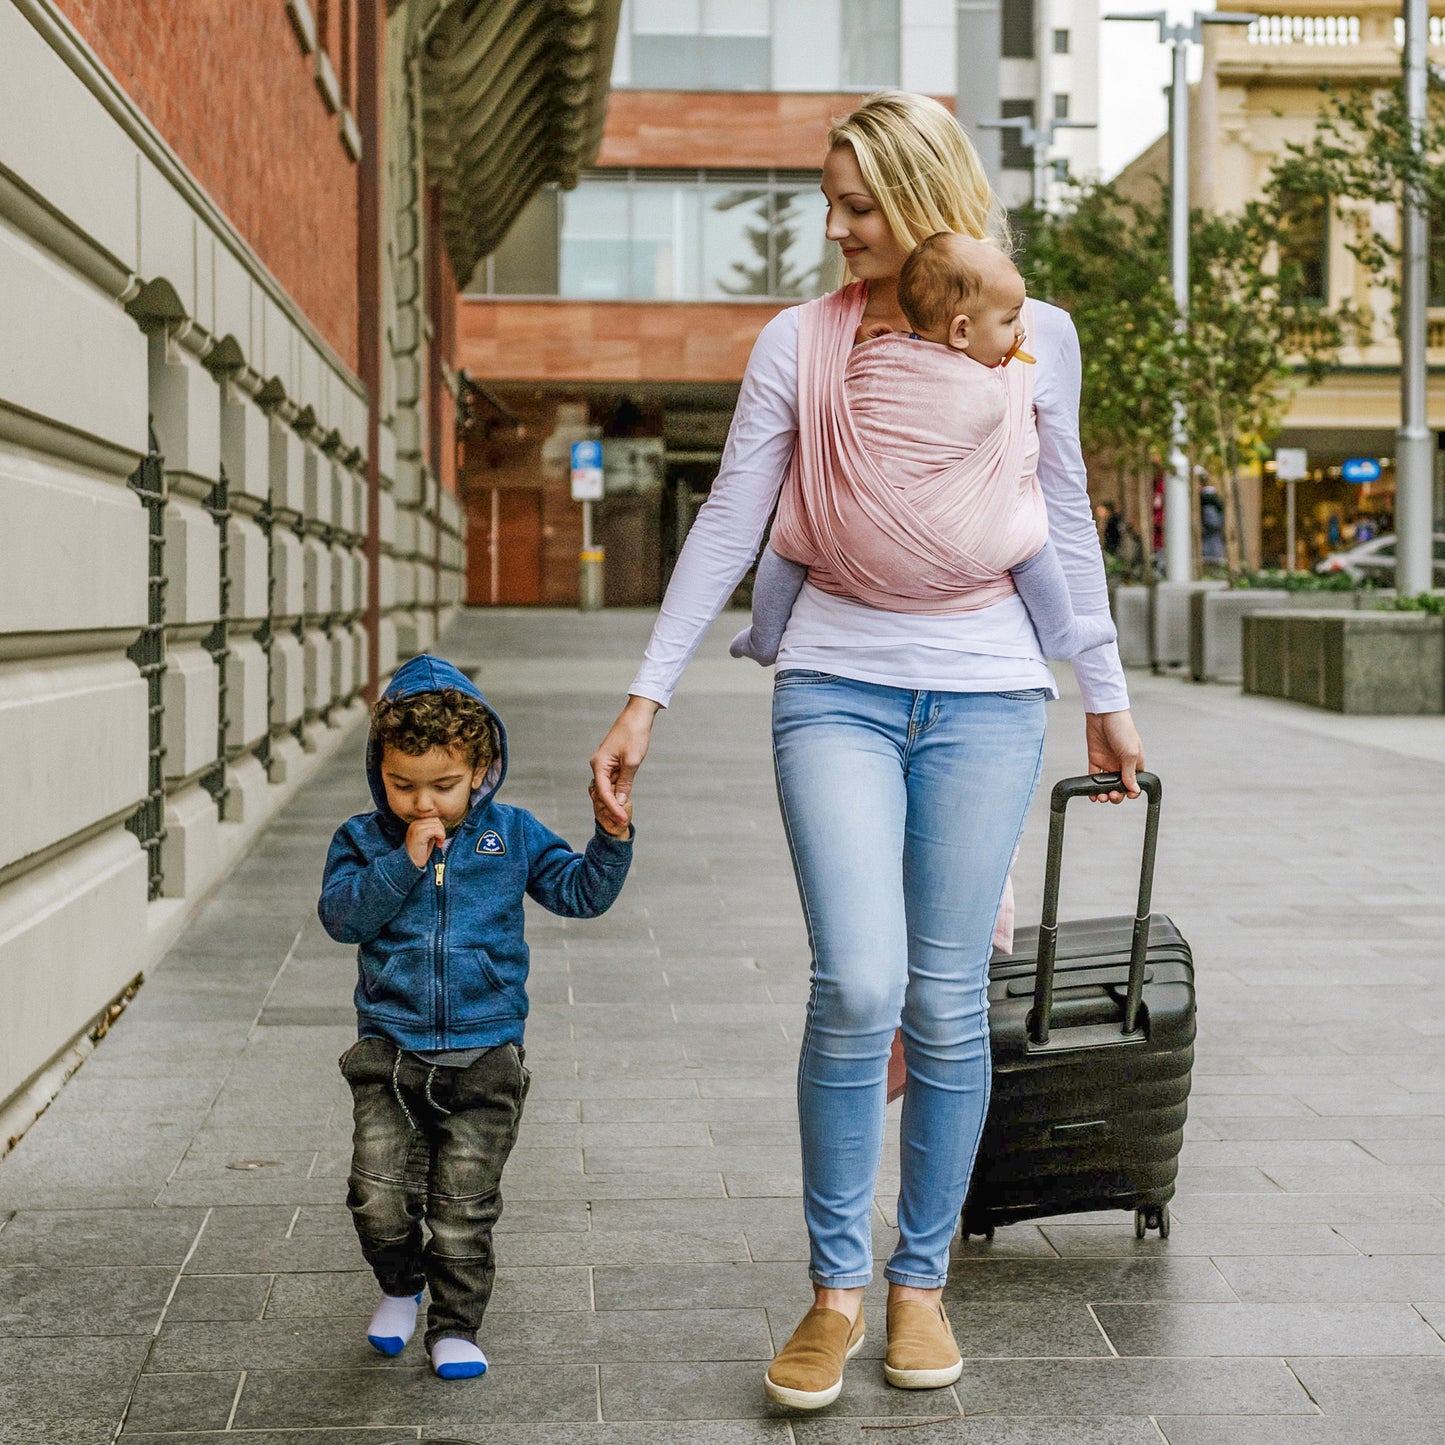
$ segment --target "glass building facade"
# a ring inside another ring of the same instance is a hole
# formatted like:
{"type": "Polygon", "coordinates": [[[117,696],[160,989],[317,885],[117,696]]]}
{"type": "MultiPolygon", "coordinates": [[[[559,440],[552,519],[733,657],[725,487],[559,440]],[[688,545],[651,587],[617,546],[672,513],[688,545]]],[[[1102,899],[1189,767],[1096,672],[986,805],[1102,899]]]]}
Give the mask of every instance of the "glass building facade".
{"type": "Polygon", "coordinates": [[[829,248],[823,237],[824,206],[817,173],[718,171],[594,171],[572,191],[549,190],[538,196],[498,250],[479,273],[472,291],[495,295],[557,296],[571,299],[699,301],[735,298],[797,300],[822,294],[835,279],[825,271],[829,248]]]}

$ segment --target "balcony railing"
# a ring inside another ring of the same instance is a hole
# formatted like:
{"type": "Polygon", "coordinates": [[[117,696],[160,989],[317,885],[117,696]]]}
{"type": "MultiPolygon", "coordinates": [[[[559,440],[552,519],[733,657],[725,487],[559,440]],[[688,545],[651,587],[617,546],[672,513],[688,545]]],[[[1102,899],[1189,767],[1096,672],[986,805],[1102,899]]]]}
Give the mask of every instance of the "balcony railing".
{"type": "Polygon", "coordinates": [[[1247,27],[1246,39],[1249,44],[1275,46],[1284,45],[1353,46],[1362,43],[1359,15],[1322,15],[1264,14],[1247,27]]]}

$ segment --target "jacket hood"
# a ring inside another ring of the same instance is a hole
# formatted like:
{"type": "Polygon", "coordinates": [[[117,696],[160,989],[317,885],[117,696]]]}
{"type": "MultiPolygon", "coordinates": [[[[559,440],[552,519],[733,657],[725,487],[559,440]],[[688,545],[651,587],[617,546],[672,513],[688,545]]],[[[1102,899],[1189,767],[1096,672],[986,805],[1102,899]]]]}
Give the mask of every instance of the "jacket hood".
{"type": "MultiPolygon", "coordinates": [[[[492,731],[493,757],[480,788],[473,793],[469,815],[490,801],[502,785],[507,769],[507,739],[502,722],[473,681],[453,664],[430,654],[422,654],[408,660],[395,673],[383,696],[387,698],[405,697],[446,689],[455,689],[480,702],[486,710],[492,731]]],[[[388,805],[380,768],[382,750],[374,735],[369,733],[366,754],[366,771],[373,799],[379,812],[395,826],[401,826],[401,821],[388,805]]]]}

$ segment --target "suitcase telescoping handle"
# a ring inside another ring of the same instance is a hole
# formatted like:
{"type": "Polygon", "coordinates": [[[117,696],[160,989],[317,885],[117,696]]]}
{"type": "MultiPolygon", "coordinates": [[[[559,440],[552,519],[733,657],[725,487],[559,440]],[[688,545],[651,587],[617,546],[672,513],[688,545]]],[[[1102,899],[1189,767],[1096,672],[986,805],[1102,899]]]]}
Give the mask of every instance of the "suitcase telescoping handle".
{"type": "MultiPolygon", "coordinates": [[[[1028,1036],[1035,1045],[1047,1044],[1049,1037],[1058,931],[1058,910],[1064,835],[1065,810],[1071,798],[1096,796],[1121,789],[1121,776],[1117,772],[1064,778],[1051,790],[1050,825],[1042,914],[1038,945],[1034,1002],[1028,1036]]],[[[1125,1037],[1136,1032],[1144,979],[1150,921],[1152,888],[1162,788],[1158,776],[1142,771],[1136,775],[1139,788],[1146,795],[1147,807],[1138,897],[1132,933],[1129,971],[1122,1032],[1125,1037]]]]}

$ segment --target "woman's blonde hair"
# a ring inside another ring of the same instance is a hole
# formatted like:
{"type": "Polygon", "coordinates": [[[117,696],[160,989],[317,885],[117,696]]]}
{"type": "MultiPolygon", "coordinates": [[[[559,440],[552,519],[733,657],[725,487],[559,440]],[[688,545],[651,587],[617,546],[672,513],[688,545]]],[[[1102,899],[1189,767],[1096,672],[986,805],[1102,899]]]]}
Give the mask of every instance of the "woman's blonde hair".
{"type": "Polygon", "coordinates": [[[827,146],[851,145],[861,172],[896,240],[910,250],[926,238],[944,230],[996,244],[1007,254],[1013,247],[1004,210],[993,192],[977,152],[962,126],[945,107],[928,96],[887,89],[867,96],[857,110],[829,128],[827,146]]]}

